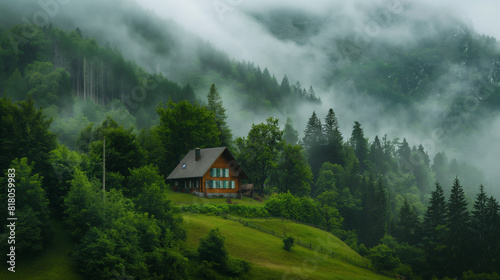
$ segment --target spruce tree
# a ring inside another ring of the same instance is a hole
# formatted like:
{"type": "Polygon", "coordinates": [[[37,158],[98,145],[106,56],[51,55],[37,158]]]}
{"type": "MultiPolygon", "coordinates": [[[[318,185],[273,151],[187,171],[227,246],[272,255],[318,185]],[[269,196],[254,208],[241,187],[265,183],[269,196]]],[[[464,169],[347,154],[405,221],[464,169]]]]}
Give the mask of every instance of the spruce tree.
{"type": "Polygon", "coordinates": [[[488,198],[484,190],[483,184],[479,188],[479,192],[476,196],[476,199],[474,203],[472,214],[472,220],[473,238],[474,257],[476,272],[484,272],[486,263],[486,249],[487,245],[486,242],[487,220],[487,210],[486,206],[488,198]]]}
{"type": "Polygon", "coordinates": [[[298,143],[299,137],[297,130],[293,127],[293,123],[290,117],[287,117],[283,133],[283,139],[288,143],[286,144],[294,145],[298,143]]]}
{"type": "Polygon", "coordinates": [[[399,221],[397,227],[396,236],[399,242],[403,243],[404,242],[411,244],[416,244],[416,234],[419,228],[419,224],[418,215],[415,206],[411,206],[406,199],[405,199],[403,204],[399,212],[399,221]]]}
{"type": "Polygon", "coordinates": [[[304,136],[302,141],[306,152],[308,157],[308,161],[311,167],[312,173],[313,171],[313,176],[317,176],[317,174],[321,166],[324,161],[324,153],[323,149],[324,139],[322,129],[322,125],[320,120],[314,111],[308,122],[306,128],[304,132],[304,136]]]}
{"type": "Polygon", "coordinates": [[[343,138],[341,133],[339,129],[338,121],[332,108],[330,108],[327,115],[325,119],[325,123],[323,128],[325,140],[325,145],[326,161],[332,163],[343,164],[344,160],[343,149],[343,138]]]}
{"type": "Polygon", "coordinates": [[[485,268],[487,272],[500,272],[500,239],[498,238],[500,235],[500,206],[497,200],[492,196],[488,198],[486,205],[486,223],[487,228],[485,232],[485,245],[486,243],[485,258],[486,266],[485,268]]]}
{"type": "Polygon", "coordinates": [[[446,244],[447,260],[447,275],[453,277],[458,277],[465,271],[470,268],[470,246],[469,246],[471,238],[471,219],[470,214],[467,208],[467,203],[463,189],[458,178],[456,178],[453,184],[447,206],[447,225],[448,229],[445,244],[446,244]]]}
{"type": "Polygon", "coordinates": [[[226,122],[227,118],[226,114],[226,110],[223,105],[223,100],[216,88],[215,84],[212,84],[210,88],[209,92],[207,96],[208,102],[208,110],[215,112],[215,120],[217,127],[220,132],[219,139],[222,146],[231,147],[232,145],[232,134],[226,122]]]}
{"type": "Polygon", "coordinates": [[[430,276],[436,276],[440,277],[444,276],[443,271],[443,263],[445,259],[444,255],[445,251],[444,241],[446,229],[446,217],[447,213],[446,208],[446,203],[443,190],[439,183],[435,182],[435,189],[431,194],[429,205],[425,214],[422,229],[423,229],[424,245],[425,252],[426,250],[429,267],[430,276]]]}
{"type": "Polygon", "coordinates": [[[354,150],[357,158],[358,158],[359,162],[360,171],[363,172],[367,169],[368,151],[368,142],[366,138],[364,137],[364,133],[360,123],[356,121],[355,122],[349,143],[354,150]]]}

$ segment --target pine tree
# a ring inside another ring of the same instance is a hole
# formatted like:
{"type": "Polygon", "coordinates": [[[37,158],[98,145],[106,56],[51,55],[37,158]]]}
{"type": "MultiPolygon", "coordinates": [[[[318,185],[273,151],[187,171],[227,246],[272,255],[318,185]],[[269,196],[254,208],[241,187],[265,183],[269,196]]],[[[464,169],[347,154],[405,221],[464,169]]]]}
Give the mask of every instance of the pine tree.
{"type": "Polygon", "coordinates": [[[444,184],[448,182],[448,178],[449,162],[447,157],[445,153],[444,152],[440,152],[435,155],[433,159],[433,163],[431,167],[431,168],[435,175],[436,179],[440,184],[444,184]]]}
{"type": "Polygon", "coordinates": [[[322,129],[322,125],[320,120],[317,116],[314,111],[308,122],[306,128],[304,132],[304,136],[302,141],[306,152],[308,157],[308,161],[311,167],[312,173],[313,171],[313,176],[317,176],[319,169],[324,161],[324,153],[323,149],[324,139],[322,129]]]}
{"type": "Polygon", "coordinates": [[[399,212],[399,222],[397,226],[396,236],[399,242],[403,243],[404,242],[411,244],[416,244],[416,234],[419,228],[419,224],[418,215],[415,206],[411,206],[406,199],[405,199],[403,204],[399,212]]]}
{"type": "Polygon", "coordinates": [[[487,200],[486,207],[486,223],[487,228],[485,232],[485,242],[486,246],[485,255],[485,259],[484,257],[486,263],[485,268],[488,273],[494,271],[498,273],[500,272],[500,239],[498,238],[500,235],[500,206],[497,200],[492,196],[487,200]]]}
{"type": "Polygon", "coordinates": [[[217,127],[220,132],[219,139],[222,145],[228,147],[232,147],[232,134],[226,122],[227,118],[226,114],[226,110],[223,105],[223,100],[216,88],[215,84],[212,84],[210,88],[209,92],[207,96],[208,102],[208,110],[215,112],[215,119],[217,127]]]}
{"type": "Polygon", "coordinates": [[[467,202],[465,198],[465,194],[458,178],[456,178],[453,184],[447,206],[447,225],[448,229],[445,243],[447,247],[447,267],[448,276],[456,277],[460,276],[462,272],[470,268],[470,248],[469,244],[471,239],[470,229],[471,223],[470,214],[467,208],[467,202]]]}
{"type": "Polygon", "coordinates": [[[356,121],[355,122],[349,143],[354,150],[357,158],[358,158],[359,162],[360,171],[363,172],[367,169],[368,151],[368,142],[366,138],[364,137],[364,133],[360,123],[356,121]]]}
{"type": "Polygon", "coordinates": [[[405,138],[404,138],[402,143],[400,144],[397,152],[398,156],[398,158],[399,170],[403,172],[411,172],[413,171],[413,167],[410,162],[411,150],[408,143],[405,138]]]}
{"type": "Polygon", "coordinates": [[[297,130],[295,130],[293,126],[293,122],[291,118],[289,117],[287,117],[283,133],[283,139],[288,143],[286,144],[294,145],[298,143],[299,137],[297,130]]]}
{"type": "Polygon", "coordinates": [[[327,115],[325,119],[325,123],[323,129],[325,140],[325,146],[326,160],[331,163],[343,164],[344,160],[343,147],[343,138],[341,133],[339,129],[338,121],[332,108],[330,108],[327,115]]]}
{"type": "Polygon", "coordinates": [[[487,210],[486,206],[488,199],[487,195],[484,191],[484,186],[480,185],[479,189],[479,193],[476,195],[476,199],[474,203],[472,214],[472,219],[474,242],[474,258],[475,262],[476,272],[484,272],[486,263],[486,252],[487,243],[486,245],[487,215],[487,210]]]}

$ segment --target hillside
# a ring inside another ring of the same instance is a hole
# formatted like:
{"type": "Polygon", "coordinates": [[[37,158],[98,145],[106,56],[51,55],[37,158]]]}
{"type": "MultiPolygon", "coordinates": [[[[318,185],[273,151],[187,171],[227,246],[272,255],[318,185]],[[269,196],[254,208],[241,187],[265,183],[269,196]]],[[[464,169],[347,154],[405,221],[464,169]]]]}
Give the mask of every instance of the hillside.
{"type": "MultiPolygon", "coordinates": [[[[341,260],[316,253],[311,250],[298,246],[294,246],[291,252],[284,251],[282,239],[245,226],[238,222],[217,217],[194,214],[184,214],[183,216],[187,230],[187,244],[189,248],[195,249],[199,242],[199,238],[205,235],[213,228],[218,228],[225,237],[228,252],[233,256],[252,262],[251,279],[275,279],[285,277],[310,277],[310,279],[391,279],[352,265],[341,260]]],[[[332,243],[332,247],[345,245],[331,234],[316,235],[319,239],[328,236],[322,243],[332,243]]],[[[301,225],[295,225],[303,232],[315,232],[316,229],[301,225]]]]}

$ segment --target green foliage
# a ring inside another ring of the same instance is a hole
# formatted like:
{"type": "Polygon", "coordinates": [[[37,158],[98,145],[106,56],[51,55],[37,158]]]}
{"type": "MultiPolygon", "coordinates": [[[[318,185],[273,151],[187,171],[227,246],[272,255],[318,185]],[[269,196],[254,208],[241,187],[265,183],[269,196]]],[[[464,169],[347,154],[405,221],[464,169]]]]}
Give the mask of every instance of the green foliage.
{"type": "Polygon", "coordinates": [[[247,218],[251,218],[268,217],[269,213],[264,205],[253,205],[231,204],[192,204],[188,205],[183,205],[178,207],[180,212],[197,213],[211,215],[219,215],[225,213],[238,216],[247,218]]]}
{"type": "Polygon", "coordinates": [[[78,152],[70,151],[65,145],[58,145],[56,149],[52,150],[50,153],[49,161],[53,169],[52,172],[46,173],[46,180],[48,183],[46,188],[51,207],[56,210],[56,213],[61,213],[63,208],[64,198],[67,194],[71,185],[70,183],[73,178],[74,173],[77,168],[80,167],[82,161],[82,157],[78,152]]]}
{"type": "Polygon", "coordinates": [[[298,145],[293,146],[289,144],[286,144],[281,154],[275,173],[273,181],[281,192],[286,192],[288,191],[297,196],[305,196],[310,194],[310,186],[312,179],[312,172],[302,153],[302,148],[298,145]]]}
{"type": "Polygon", "coordinates": [[[90,147],[89,156],[94,164],[92,170],[94,175],[100,176],[102,173],[102,168],[101,164],[103,160],[103,142],[105,137],[106,167],[106,172],[116,172],[123,176],[129,176],[129,168],[135,168],[143,165],[144,161],[144,155],[131,129],[126,130],[109,116],[96,130],[96,141],[90,142],[90,147]]]}
{"type": "Polygon", "coordinates": [[[289,236],[287,238],[286,236],[283,240],[284,245],[284,249],[287,251],[291,251],[292,246],[293,247],[295,239],[293,237],[289,236]]]}
{"type": "Polygon", "coordinates": [[[299,136],[297,131],[293,126],[293,122],[291,118],[289,117],[287,117],[285,125],[283,132],[283,138],[286,142],[287,144],[294,145],[299,141],[299,136]]]}
{"type": "Polygon", "coordinates": [[[213,229],[204,237],[200,239],[199,246],[197,250],[200,260],[205,261],[216,264],[216,266],[222,268],[225,266],[228,256],[228,254],[224,245],[224,238],[219,231],[218,227],[217,229],[213,229]]]}
{"type": "Polygon", "coordinates": [[[446,251],[448,257],[446,261],[448,276],[459,276],[463,270],[469,268],[471,264],[470,247],[471,231],[470,224],[471,223],[470,214],[467,208],[467,202],[465,198],[465,194],[458,178],[455,178],[447,206],[447,226],[449,230],[446,237],[445,243],[447,248],[446,251]]]}
{"type": "MultiPolygon", "coordinates": [[[[9,168],[15,170],[15,177],[1,177],[2,186],[0,187],[1,193],[2,218],[11,217],[7,211],[7,202],[15,202],[15,209],[13,212],[17,218],[15,230],[16,234],[15,247],[19,252],[26,253],[39,252],[44,248],[50,234],[50,229],[48,225],[49,213],[49,202],[47,198],[46,193],[42,187],[42,177],[34,173],[34,162],[29,163],[27,158],[16,159],[12,161],[9,168]],[[10,191],[7,191],[8,182],[7,178],[10,178],[15,187],[10,189],[14,189],[15,197],[9,196],[10,191]]],[[[8,246],[7,239],[8,235],[6,234],[1,238],[2,246],[8,246]]],[[[5,232],[10,228],[5,227],[1,230],[5,232]]]]}
{"type": "Polygon", "coordinates": [[[40,174],[46,174],[52,171],[49,161],[49,152],[56,148],[56,136],[49,129],[52,120],[45,117],[42,109],[35,109],[33,98],[29,98],[14,105],[9,99],[0,98],[0,123],[2,128],[0,131],[0,142],[2,146],[2,153],[0,153],[0,170],[5,170],[12,161],[16,158],[21,158],[25,157],[34,162],[33,173],[40,174]]]}
{"type": "Polygon", "coordinates": [[[233,277],[236,277],[249,272],[251,265],[248,261],[232,257],[228,257],[226,261],[225,268],[225,273],[233,277]]]}
{"type": "Polygon", "coordinates": [[[324,225],[328,231],[333,231],[341,229],[343,219],[340,214],[337,208],[337,203],[336,203],[338,195],[333,191],[325,191],[319,195],[316,199],[318,201],[319,211],[322,216],[324,221],[324,225]]]}
{"type": "Polygon", "coordinates": [[[200,106],[196,103],[192,104],[187,101],[182,101],[175,103],[171,100],[164,106],[160,105],[157,109],[160,119],[160,124],[158,128],[158,134],[161,140],[162,145],[163,159],[159,166],[160,169],[167,174],[176,166],[183,155],[193,148],[198,148],[217,147],[221,144],[219,138],[220,134],[215,119],[215,114],[205,107],[200,106]]]}
{"type": "Polygon", "coordinates": [[[471,271],[466,271],[468,272],[464,272],[462,276],[462,279],[467,280],[500,280],[500,275],[499,275],[496,273],[487,274],[489,273],[483,273],[475,274],[475,273],[471,271]]]}
{"type": "Polygon", "coordinates": [[[278,120],[272,117],[270,117],[263,123],[257,125],[253,124],[251,129],[248,134],[247,138],[237,137],[237,145],[238,149],[237,158],[245,171],[253,182],[255,186],[259,188],[261,193],[263,192],[265,182],[275,169],[279,153],[283,148],[284,143],[283,138],[283,134],[278,125],[278,120]]]}
{"type": "Polygon", "coordinates": [[[222,146],[231,147],[232,135],[231,131],[226,122],[227,118],[226,114],[226,110],[223,105],[223,101],[214,84],[212,84],[210,88],[209,92],[207,96],[208,104],[207,108],[215,114],[215,119],[217,126],[218,130],[220,131],[219,140],[222,146]]]}
{"type": "Polygon", "coordinates": [[[72,100],[72,97],[70,75],[64,68],[56,68],[49,62],[40,62],[36,61],[29,65],[28,65],[25,71],[25,78],[29,89],[28,94],[32,96],[39,106],[48,107],[51,105],[55,105],[60,108],[66,108],[72,100]]]}
{"type": "Polygon", "coordinates": [[[370,249],[368,257],[372,262],[373,266],[379,271],[392,271],[400,265],[400,259],[395,255],[395,250],[391,249],[385,244],[380,244],[370,249]]]}
{"type": "Polygon", "coordinates": [[[105,219],[103,210],[104,206],[103,197],[103,193],[98,186],[90,183],[85,173],[79,170],[75,170],[74,177],[71,181],[71,186],[67,196],[64,200],[65,214],[67,215],[66,222],[75,238],[82,238],[89,229],[93,227],[99,227],[104,223],[105,219]]]}

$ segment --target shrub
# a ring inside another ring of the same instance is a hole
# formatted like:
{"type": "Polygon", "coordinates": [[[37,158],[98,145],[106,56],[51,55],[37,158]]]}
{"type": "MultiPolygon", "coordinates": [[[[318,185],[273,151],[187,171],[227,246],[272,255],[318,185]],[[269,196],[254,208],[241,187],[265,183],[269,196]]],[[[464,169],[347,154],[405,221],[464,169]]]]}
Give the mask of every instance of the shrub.
{"type": "Polygon", "coordinates": [[[228,255],[224,245],[224,238],[217,227],[217,229],[213,229],[204,237],[200,239],[200,243],[197,251],[200,259],[209,263],[213,263],[217,266],[221,267],[225,265],[228,255]]]}
{"type": "Polygon", "coordinates": [[[247,273],[250,269],[250,263],[244,260],[239,259],[231,257],[229,257],[226,262],[225,271],[228,275],[233,276],[238,276],[244,273],[247,273]]]}
{"type": "Polygon", "coordinates": [[[392,270],[396,268],[401,265],[399,258],[395,256],[395,250],[391,249],[385,244],[380,244],[370,249],[368,257],[372,262],[373,266],[379,271],[389,270],[388,271],[392,270]]]}
{"type": "Polygon", "coordinates": [[[285,250],[290,251],[292,247],[294,244],[294,238],[290,236],[288,237],[287,237],[283,239],[284,247],[285,250]]]}

